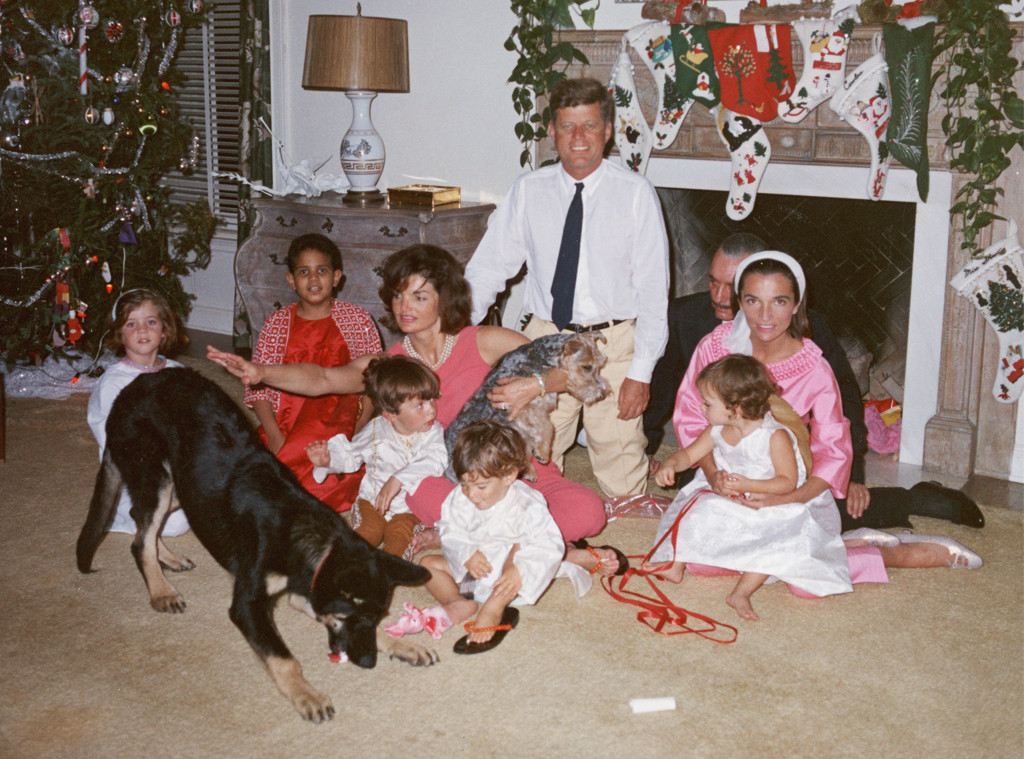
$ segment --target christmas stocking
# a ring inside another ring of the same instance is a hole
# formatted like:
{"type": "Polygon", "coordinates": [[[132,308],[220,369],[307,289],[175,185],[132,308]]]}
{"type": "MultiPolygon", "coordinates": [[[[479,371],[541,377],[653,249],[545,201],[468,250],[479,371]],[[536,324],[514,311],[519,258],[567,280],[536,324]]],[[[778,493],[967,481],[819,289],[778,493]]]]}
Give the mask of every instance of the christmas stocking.
{"type": "Polygon", "coordinates": [[[842,89],[837,91],[830,102],[830,108],[863,135],[868,144],[871,156],[871,168],[867,189],[868,197],[873,200],[881,200],[891,159],[884,139],[890,116],[890,102],[885,59],[879,51],[880,35],[874,35],[875,53],[846,78],[842,89]]]}
{"type": "Polygon", "coordinates": [[[676,85],[676,65],[671,42],[669,24],[655,21],[633,27],[626,34],[630,43],[644,61],[655,80],[658,100],[658,111],[651,128],[654,138],[653,147],[663,149],[672,144],[685,117],[693,103],[693,99],[680,95],[676,85]]]}
{"type": "Polygon", "coordinates": [[[719,136],[730,151],[732,176],[726,210],[729,217],[735,220],[745,219],[752,211],[757,190],[771,156],[771,147],[764,133],[762,122],[728,110],[723,106],[719,106],[715,113],[719,136]]]}
{"type": "Polygon", "coordinates": [[[802,44],[804,69],[801,79],[795,84],[793,95],[778,106],[778,115],[782,120],[792,123],[799,122],[812,110],[833,95],[844,79],[849,40],[855,25],[854,13],[844,11],[830,19],[799,19],[791,23],[802,44]]]}
{"type": "Polygon", "coordinates": [[[611,75],[611,90],[615,105],[614,140],[623,165],[638,173],[645,173],[652,146],[651,132],[647,122],[640,108],[638,95],[634,81],[632,65],[627,47],[627,40],[624,36],[623,48],[618,57],[611,75]]]}
{"type": "Polygon", "coordinates": [[[917,173],[917,188],[922,202],[926,201],[929,187],[929,172],[927,146],[927,120],[931,81],[932,45],[936,18],[922,16],[883,24],[884,49],[892,93],[892,113],[886,141],[890,154],[903,165],[917,173]]]}
{"type": "Polygon", "coordinates": [[[670,38],[676,66],[676,86],[680,97],[690,98],[701,103],[710,109],[716,106],[720,101],[719,81],[711,51],[708,33],[710,29],[719,28],[722,24],[710,24],[706,26],[672,25],[670,38]]]}
{"type": "Polygon", "coordinates": [[[971,299],[998,334],[1000,358],[992,393],[998,402],[1011,403],[1017,401],[1024,389],[1024,288],[1024,252],[1018,240],[1016,222],[1011,218],[1008,223],[1008,237],[991,245],[978,258],[973,260],[951,280],[950,285],[962,295],[971,299]]]}
{"type": "Polygon", "coordinates": [[[792,68],[791,38],[789,25],[767,24],[728,26],[710,30],[708,35],[719,81],[722,105],[734,113],[744,115],[762,122],[772,120],[778,114],[778,103],[792,96],[795,79],[792,68]]]}

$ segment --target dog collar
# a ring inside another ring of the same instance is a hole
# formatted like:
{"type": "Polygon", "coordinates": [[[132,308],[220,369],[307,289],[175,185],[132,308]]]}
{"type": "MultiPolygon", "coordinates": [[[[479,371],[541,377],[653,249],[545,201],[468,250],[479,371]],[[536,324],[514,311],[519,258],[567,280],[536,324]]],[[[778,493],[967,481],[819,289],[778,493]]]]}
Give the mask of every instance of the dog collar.
{"type": "Polygon", "coordinates": [[[332,545],[324,555],[318,564],[313,574],[311,582],[310,590],[312,591],[318,576],[327,558],[330,554],[333,547],[332,545]]]}

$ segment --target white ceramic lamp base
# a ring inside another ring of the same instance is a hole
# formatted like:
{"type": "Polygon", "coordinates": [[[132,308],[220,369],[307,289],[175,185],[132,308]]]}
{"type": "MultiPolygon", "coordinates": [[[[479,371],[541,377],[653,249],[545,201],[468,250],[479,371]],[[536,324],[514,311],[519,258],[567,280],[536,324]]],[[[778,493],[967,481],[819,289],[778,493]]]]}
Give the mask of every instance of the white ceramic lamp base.
{"type": "Polygon", "coordinates": [[[370,116],[371,104],[377,93],[370,91],[346,91],[346,95],[351,102],[353,115],[352,123],[342,140],[340,151],[341,166],[351,186],[343,199],[344,204],[367,205],[383,203],[386,196],[376,188],[385,164],[385,150],[383,140],[374,128],[370,116]]]}

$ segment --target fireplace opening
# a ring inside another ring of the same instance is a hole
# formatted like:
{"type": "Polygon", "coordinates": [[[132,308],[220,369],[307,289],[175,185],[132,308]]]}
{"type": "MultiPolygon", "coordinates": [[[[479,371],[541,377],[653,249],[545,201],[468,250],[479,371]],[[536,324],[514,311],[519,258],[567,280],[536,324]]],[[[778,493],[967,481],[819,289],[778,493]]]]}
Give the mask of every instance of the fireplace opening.
{"type": "Polygon", "coordinates": [[[916,207],[915,203],[766,194],[759,193],[753,213],[742,221],[729,220],[724,211],[728,192],[659,187],[671,248],[673,298],[707,288],[708,267],[715,247],[731,233],[748,232],[763,238],[770,248],[790,253],[803,265],[808,282],[808,306],[822,313],[845,348],[863,394],[874,399],[892,398],[902,404],[905,379],[916,207]]]}

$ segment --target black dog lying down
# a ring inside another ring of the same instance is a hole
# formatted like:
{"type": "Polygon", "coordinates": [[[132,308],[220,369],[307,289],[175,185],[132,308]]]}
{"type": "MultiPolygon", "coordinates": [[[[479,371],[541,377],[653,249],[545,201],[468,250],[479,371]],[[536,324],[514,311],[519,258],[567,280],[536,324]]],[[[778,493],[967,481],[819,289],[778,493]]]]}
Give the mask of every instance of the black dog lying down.
{"type": "MultiPolygon", "coordinates": [[[[107,441],[87,518],[77,542],[77,568],[89,573],[93,556],[114,516],[122,485],[127,487],[133,504],[131,513],[139,529],[130,549],[146,582],[154,610],[165,612],[183,612],[186,603],[164,576],[157,553],[159,531],[176,498],[197,537],[215,559],[235,577],[230,617],[265,664],[280,691],[306,719],[316,722],[333,717],[333,703],[306,681],[298,664],[279,635],[272,615],[277,594],[288,592],[291,602],[328,627],[330,652],[345,652],[352,663],[372,669],[378,650],[415,665],[433,665],[438,655],[421,645],[388,636],[379,628],[395,584],[419,584],[430,576],[426,569],[371,547],[345,524],[340,516],[300,486],[291,471],[262,445],[241,410],[213,383],[188,369],[169,369],[137,378],[116,398],[107,423],[107,441]]],[[[194,565],[187,560],[166,562],[171,570],[189,569],[194,565]]]]}

